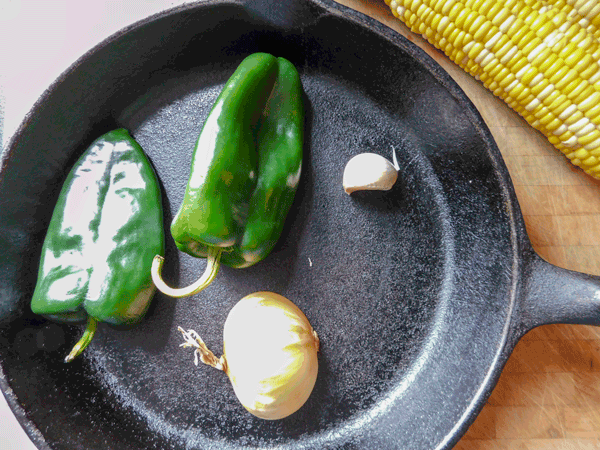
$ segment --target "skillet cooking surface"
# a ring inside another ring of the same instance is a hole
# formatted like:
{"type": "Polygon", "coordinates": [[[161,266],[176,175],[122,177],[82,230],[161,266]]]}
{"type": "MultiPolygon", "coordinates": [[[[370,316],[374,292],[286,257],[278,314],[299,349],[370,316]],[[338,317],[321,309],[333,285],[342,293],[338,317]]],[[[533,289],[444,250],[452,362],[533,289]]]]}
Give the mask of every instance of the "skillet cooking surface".
{"type": "Polygon", "coordinates": [[[514,261],[517,244],[512,217],[515,204],[507,189],[507,173],[486,127],[466,97],[439,67],[405,39],[356,13],[328,3],[310,2],[281,23],[280,15],[258,17],[252,6],[212,2],[181,8],[156,16],[111,38],[76,63],[41,100],[12,141],[0,183],[3,199],[10,199],[0,215],[0,236],[13,268],[3,268],[0,288],[10,303],[2,312],[2,365],[12,405],[26,414],[25,427],[38,446],[56,448],[237,448],[246,447],[321,448],[433,448],[454,443],[456,429],[466,429],[481,404],[504,344],[513,303],[514,261]],[[205,263],[177,251],[167,229],[182,200],[195,140],[221,86],[245,56],[258,50],[289,58],[301,72],[307,112],[305,156],[301,185],[280,243],[266,260],[247,270],[223,267],[212,286],[195,296],[177,301],[157,294],[146,320],[133,329],[121,330],[102,325],[84,356],[69,365],[61,363],[83,328],[57,325],[34,316],[28,309],[44,234],[61,185],[71,165],[94,138],[114,127],[127,127],[148,154],[162,183],[167,239],[165,278],[171,285],[185,285],[197,278],[205,263]],[[237,401],[226,375],[207,366],[195,367],[191,352],[178,347],[182,340],[176,326],[196,329],[216,355],[221,353],[223,324],[230,309],[242,297],[257,290],[273,290],[291,299],[304,311],[321,338],[319,377],[308,403],[297,413],[281,421],[264,421],[249,415],[237,401]],[[399,183],[390,191],[345,195],[341,183],[344,166],[354,154],[371,151],[399,161],[399,183]]]}

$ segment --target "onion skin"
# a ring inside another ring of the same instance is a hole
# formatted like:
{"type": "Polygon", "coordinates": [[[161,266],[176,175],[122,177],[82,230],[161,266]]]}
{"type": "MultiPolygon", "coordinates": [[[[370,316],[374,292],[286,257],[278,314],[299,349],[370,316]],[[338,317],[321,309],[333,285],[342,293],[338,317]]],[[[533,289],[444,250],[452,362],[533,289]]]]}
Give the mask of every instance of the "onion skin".
{"type": "Polygon", "coordinates": [[[269,420],[282,419],[297,411],[308,399],[314,387],[318,371],[318,358],[319,340],[308,320],[299,308],[283,296],[270,292],[256,292],[241,299],[230,312],[224,325],[224,358],[226,362],[225,371],[230,379],[237,397],[245,408],[255,416],[269,420]]]}

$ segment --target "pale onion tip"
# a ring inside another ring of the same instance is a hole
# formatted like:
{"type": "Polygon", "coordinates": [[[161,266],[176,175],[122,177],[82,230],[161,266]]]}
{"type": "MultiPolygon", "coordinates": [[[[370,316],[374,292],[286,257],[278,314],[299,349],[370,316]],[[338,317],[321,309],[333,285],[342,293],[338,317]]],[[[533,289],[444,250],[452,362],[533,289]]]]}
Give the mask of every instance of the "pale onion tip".
{"type": "Polygon", "coordinates": [[[353,192],[363,190],[375,190],[386,191],[391,189],[397,181],[398,174],[397,170],[391,162],[379,154],[371,153],[361,153],[351,158],[346,165],[343,176],[343,187],[346,193],[350,194],[353,192]]]}

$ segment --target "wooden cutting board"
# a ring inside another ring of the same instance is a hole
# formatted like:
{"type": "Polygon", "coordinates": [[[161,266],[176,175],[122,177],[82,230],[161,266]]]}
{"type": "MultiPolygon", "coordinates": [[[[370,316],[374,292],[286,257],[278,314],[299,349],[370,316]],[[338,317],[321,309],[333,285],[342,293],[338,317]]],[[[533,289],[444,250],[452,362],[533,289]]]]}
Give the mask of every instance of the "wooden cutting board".
{"type": "MultiPolygon", "coordinates": [[[[518,344],[508,362],[497,385],[485,407],[456,448],[462,450],[583,450],[600,449],[600,328],[570,325],[541,326],[527,334],[518,344]]],[[[534,248],[544,259],[558,266],[577,271],[600,275],[600,183],[574,166],[538,132],[473,78],[465,73],[442,53],[415,34],[394,17],[383,0],[336,0],[341,4],[365,13],[400,33],[423,49],[441,65],[463,89],[478,109],[491,131],[508,167],[534,248]]]]}

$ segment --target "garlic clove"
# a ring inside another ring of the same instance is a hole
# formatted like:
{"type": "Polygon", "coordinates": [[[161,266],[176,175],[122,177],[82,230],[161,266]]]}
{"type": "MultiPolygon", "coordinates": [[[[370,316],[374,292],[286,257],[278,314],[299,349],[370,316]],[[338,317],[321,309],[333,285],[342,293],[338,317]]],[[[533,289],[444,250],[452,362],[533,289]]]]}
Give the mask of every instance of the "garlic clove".
{"type": "Polygon", "coordinates": [[[377,190],[386,191],[391,189],[397,180],[398,174],[397,170],[391,162],[382,156],[374,153],[361,153],[351,158],[346,165],[343,176],[343,187],[346,193],[350,194],[353,192],[363,190],[377,190]]]}

